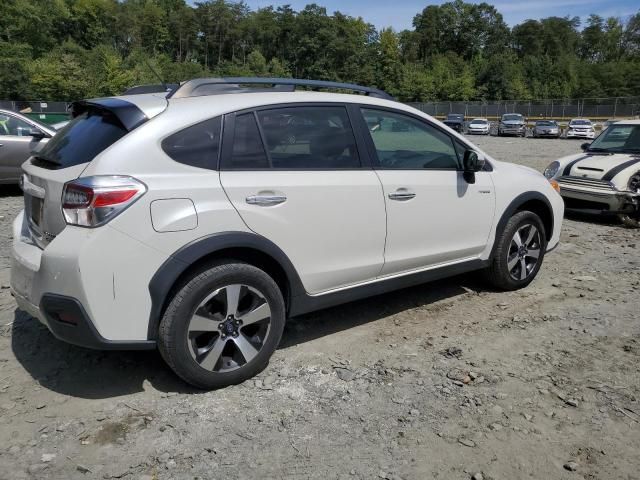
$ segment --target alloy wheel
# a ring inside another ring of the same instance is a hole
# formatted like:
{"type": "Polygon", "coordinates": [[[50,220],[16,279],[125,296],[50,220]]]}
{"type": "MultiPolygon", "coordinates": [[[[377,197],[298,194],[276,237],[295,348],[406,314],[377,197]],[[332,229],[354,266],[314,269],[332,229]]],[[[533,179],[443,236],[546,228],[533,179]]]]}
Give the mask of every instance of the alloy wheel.
{"type": "Polygon", "coordinates": [[[510,276],[515,280],[521,281],[527,279],[534,271],[538,263],[541,252],[541,241],[540,232],[537,227],[531,224],[526,224],[519,227],[512,238],[507,256],[507,266],[510,276]]]}
{"type": "Polygon", "coordinates": [[[232,284],[218,289],[205,297],[197,307],[188,324],[187,341],[192,358],[205,370],[216,372],[228,372],[242,367],[257,356],[269,335],[270,328],[271,310],[265,296],[255,288],[242,284],[232,284]]]}

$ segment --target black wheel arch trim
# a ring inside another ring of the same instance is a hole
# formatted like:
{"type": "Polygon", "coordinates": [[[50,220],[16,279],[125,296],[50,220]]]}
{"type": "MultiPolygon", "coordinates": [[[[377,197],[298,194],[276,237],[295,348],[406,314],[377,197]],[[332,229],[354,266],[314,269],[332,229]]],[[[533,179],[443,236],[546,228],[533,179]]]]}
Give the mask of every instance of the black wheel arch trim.
{"type": "Polygon", "coordinates": [[[248,249],[257,251],[272,258],[283,270],[287,278],[290,298],[298,298],[307,294],[298,274],[289,258],[281,249],[268,239],[258,234],[238,231],[214,233],[197,239],[182,247],[168,258],[155,273],[149,284],[151,303],[148,330],[148,340],[155,340],[162,313],[169,299],[169,294],[180,276],[199,261],[208,256],[227,249],[248,249]]]}
{"type": "Polygon", "coordinates": [[[528,191],[519,195],[511,201],[502,214],[496,226],[494,241],[490,258],[493,258],[497,247],[497,239],[499,232],[503,231],[508,221],[518,210],[524,204],[532,200],[541,201],[545,204],[549,211],[550,225],[551,227],[549,232],[545,232],[547,241],[552,237],[555,226],[553,209],[547,197],[542,193],[535,191],[528,191]]]}

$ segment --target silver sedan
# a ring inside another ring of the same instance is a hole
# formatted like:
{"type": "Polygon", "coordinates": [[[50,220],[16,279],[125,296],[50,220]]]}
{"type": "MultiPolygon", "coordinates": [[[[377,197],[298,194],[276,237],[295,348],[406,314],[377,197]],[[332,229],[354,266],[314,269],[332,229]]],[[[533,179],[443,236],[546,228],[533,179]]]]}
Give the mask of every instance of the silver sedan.
{"type": "Polygon", "coordinates": [[[21,165],[31,156],[31,152],[39,150],[57,131],[53,128],[43,124],[16,112],[0,109],[0,184],[17,184],[21,175],[21,165]]]}

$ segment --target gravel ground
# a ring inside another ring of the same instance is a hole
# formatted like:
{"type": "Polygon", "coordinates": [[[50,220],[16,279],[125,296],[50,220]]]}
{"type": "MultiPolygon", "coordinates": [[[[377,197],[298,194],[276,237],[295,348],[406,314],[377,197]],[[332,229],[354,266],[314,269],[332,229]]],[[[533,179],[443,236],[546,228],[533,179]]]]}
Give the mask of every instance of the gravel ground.
{"type": "MultiPolygon", "coordinates": [[[[640,479],[640,398],[639,233],[595,217],[576,217],[566,220],[559,249],[549,255],[537,280],[526,290],[510,293],[489,292],[473,274],[420,286],[291,320],[280,348],[263,374],[241,385],[209,393],[192,391],[169,371],[156,352],[96,352],[62,344],[34,319],[17,310],[7,288],[10,223],[22,204],[19,192],[10,189],[0,200],[0,478],[248,479],[253,478],[304,479],[640,479]]],[[[580,141],[475,137],[474,141],[497,158],[526,164],[541,170],[553,159],[579,150],[580,141]]]]}

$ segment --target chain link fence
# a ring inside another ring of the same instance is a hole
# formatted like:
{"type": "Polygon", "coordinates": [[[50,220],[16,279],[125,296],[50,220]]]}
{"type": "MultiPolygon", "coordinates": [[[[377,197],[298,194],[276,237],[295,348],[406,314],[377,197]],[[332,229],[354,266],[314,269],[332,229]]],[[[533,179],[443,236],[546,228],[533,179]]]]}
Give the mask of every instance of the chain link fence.
{"type": "Polygon", "coordinates": [[[640,97],[614,97],[607,98],[561,99],[535,100],[528,101],[514,100],[487,102],[428,102],[410,103],[410,105],[432,116],[441,118],[451,113],[464,114],[466,118],[482,117],[497,121],[504,113],[518,113],[523,115],[531,121],[539,119],[551,119],[563,121],[578,117],[588,118],[594,121],[605,121],[611,119],[621,119],[638,118],[640,114],[640,97]]]}

